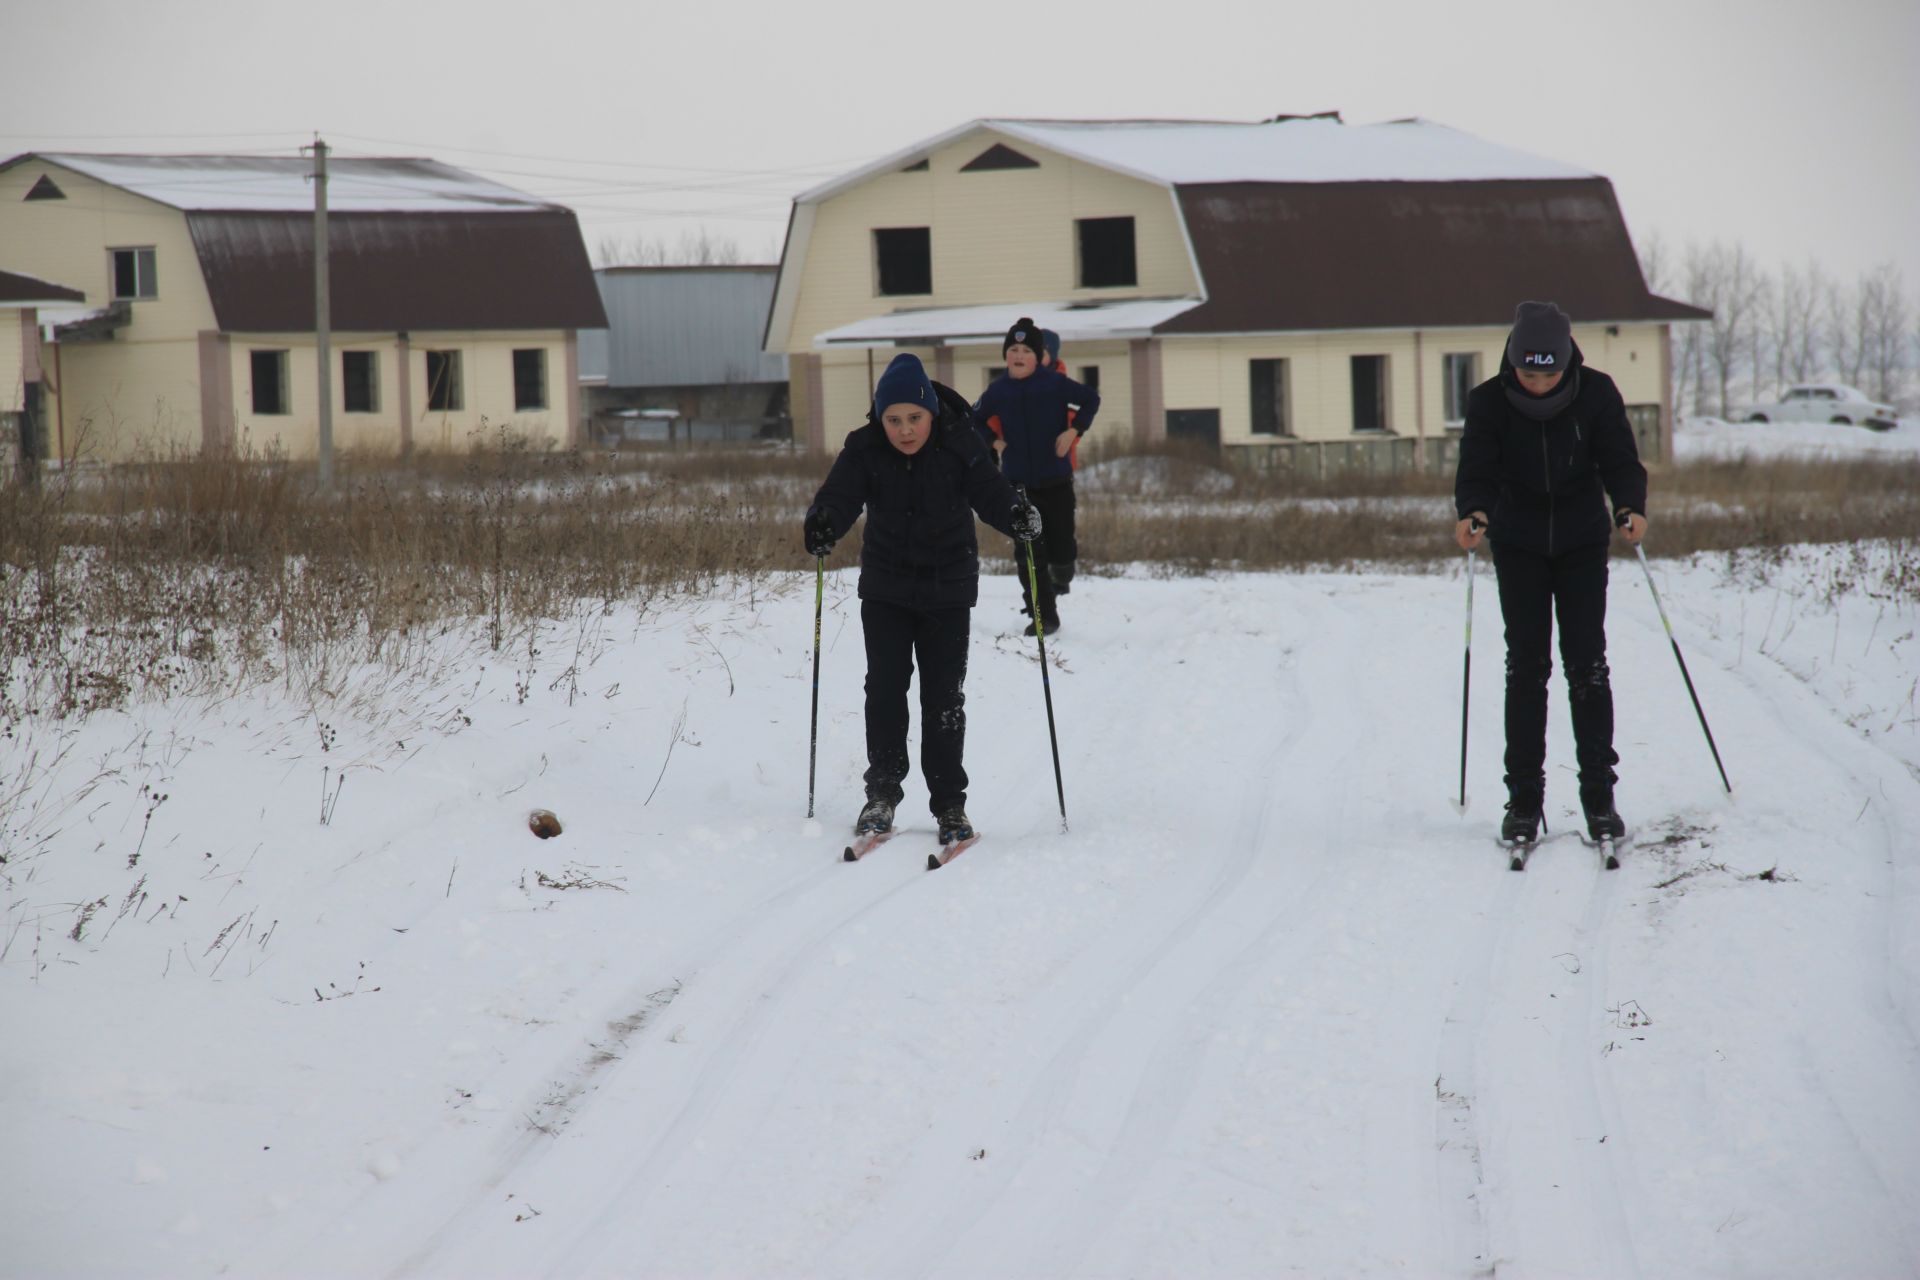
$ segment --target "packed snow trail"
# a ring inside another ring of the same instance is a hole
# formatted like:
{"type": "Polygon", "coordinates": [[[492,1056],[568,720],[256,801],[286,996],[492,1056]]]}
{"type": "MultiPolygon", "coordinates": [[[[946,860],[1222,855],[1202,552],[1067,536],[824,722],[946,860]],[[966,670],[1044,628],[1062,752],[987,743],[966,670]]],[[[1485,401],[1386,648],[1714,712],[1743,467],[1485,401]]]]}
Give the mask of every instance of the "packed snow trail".
{"type": "MultiPolygon", "coordinates": [[[[1518,875],[1498,847],[1500,707],[1498,608],[1482,600],[1467,815],[1452,811],[1458,761],[1459,577],[1352,574],[1075,582],[1066,632],[1048,642],[1071,832],[1060,833],[1038,676],[1010,577],[985,580],[968,679],[970,810],[987,839],[936,876],[924,870],[935,832],[913,778],[894,839],[853,865],[839,861],[860,796],[862,660],[850,574],[829,582],[816,823],[803,822],[812,592],[710,601],[646,623],[593,669],[611,693],[521,704],[507,670],[463,701],[476,723],[359,793],[387,790],[363,827],[352,812],[276,865],[296,955],[242,982],[192,985],[137,969],[155,1080],[203,1071],[202,1089],[166,1108],[168,1133],[219,1132],[238,1163],[255,1130],[218,1105],[220,1091],[282,1090],[265,1167],[265,1207],[174,1154],[166,1176],[96,1192],[87,1216],[116,1213],[158,1242],[141,1272],[393,1276],[1882,1276],[1920,1271],[1920,1102],[1913,959],[1920,922],[1920,782],[1697,594],[1662,587],[1739,794],[1724,798],[1643,583],[1615,573],[1610,622],[1626,815],[1638,837],[1615,873],[1578,841],[1563,688],[1554,681],[1547,838],[1518,875]],[[303,1005],[312,969],[381,974],[379,993],[303,1005]],[[236,1065],[205,1064],[158,1032],[162,1017],[224,1036],[236,1065]],[[515,823],[536,798],[569,821],[564,839],[536,846],[515,823]],[[145,1206],[199,1200],[198,1229],[145,1206]],[[567,860],[588,890],[544,890],[567,860]]],[[[142,1168],[159,1120],[5,1058],[35,1147],[72,1135],[65,1112],[87,1117],[85,1156],[0,1186],[27,1275],[127,1269],[68,1206],[116,1160],[142,1168]]],[[[112,1022],[36,1003],[28,1030],[98,1056],[112,1022]]],[[[270,808],[284,763],[252,763],[244,743],[219,761],[270,808]]],[[[57,993],[119,956],[105,947],[39,979],[57,993]]]]}

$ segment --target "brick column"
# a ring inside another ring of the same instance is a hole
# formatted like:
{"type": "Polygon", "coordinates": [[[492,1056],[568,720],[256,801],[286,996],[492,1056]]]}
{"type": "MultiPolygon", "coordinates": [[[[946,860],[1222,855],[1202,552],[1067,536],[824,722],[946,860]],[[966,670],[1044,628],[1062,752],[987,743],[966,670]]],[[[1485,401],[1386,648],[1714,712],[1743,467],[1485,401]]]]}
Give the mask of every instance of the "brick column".
{"type": "Polygon", "coordinates": [[[1158,339],[1133,339],[1129,343],[1129,352],[1134,419],[1133,440],[1137,446],[1150,446],[1166,440],[1164,393],[1161,361],[1162,345],[1158,339]]]}

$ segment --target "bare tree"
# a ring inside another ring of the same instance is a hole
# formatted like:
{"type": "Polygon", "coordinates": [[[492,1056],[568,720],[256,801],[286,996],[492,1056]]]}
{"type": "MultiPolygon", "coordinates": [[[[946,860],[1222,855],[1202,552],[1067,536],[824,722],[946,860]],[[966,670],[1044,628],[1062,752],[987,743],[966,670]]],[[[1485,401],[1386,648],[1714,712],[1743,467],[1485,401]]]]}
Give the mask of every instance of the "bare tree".
{"type": "Polygon", "coordinates": [[[1826,307],[1831,368],[1838,379],[1856,386],[1862,381],[1866,360],[1866,346],[1863,338],[1867,308],[1865,279],[1848,289],[1836,284],[1828,293],[1826,307]]]}
{"type": "Polygon", "coordinates": [[[1875,399],[1890,402],[1899,395],[1907,363],[1907,332],[1911,315],[1899,269],[1889,263],[1861,278],[1860,335],[1861,367],[1872,376],[1868,391],[1875,399]]]}
{"type": "Polygon", "coordinates": [[[1716,381],[1719,416],[1726,417],[1730,410],[1729,387],[1739,361],[1746,352],[1750,330],[1756,322],[1763,280],[1756,263],[1743,244],[1716,243],[1705,255],[1706,287],[1713,300],[1710,305],[1715,317],[1706,325],[1706,355],[1716,381]]]}
{"type": "Polygon", "coordinates": [[[1775,380],[1779,387],[1817,377],[1822,370],[1821,350],[1823,342],[1821,319],[1825,296],[1829,286],[1819,266],[1810,261],[1803,271],[1790,265],[1782,268],[1768,318],[1774,356],[1775,380]]]}
{"type": "Polygon", "coordinates": [[[697,230],[683,230],[675,240],[641,234],[626,236],[603,235],[597,248],[601,266],[692,266],[741,264],[745,259],[740,246],[733,238],[716,235],[704,226],[697,230]]]}

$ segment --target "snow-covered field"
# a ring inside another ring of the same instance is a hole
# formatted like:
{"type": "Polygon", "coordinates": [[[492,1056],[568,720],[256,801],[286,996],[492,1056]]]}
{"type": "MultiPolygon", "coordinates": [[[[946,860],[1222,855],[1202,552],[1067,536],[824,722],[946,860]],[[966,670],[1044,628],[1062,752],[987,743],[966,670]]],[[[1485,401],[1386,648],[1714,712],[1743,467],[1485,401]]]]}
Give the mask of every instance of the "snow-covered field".
{"type": "MultiPolygon", "coordinates": [[[[986,580],[969,675],[971,810],[987,839],[935,874],[923,791],[910,781],[905,832],[859,865],[837,860],[860,795],[862,645],[850,574],[828,582],[816,821],[806,812],[812,578],[612,620],[566,680],[579,635],[548,635],[540,660],[475,658],[459,681],[398,696],[369,674],[311,705],[280,691],[109,714],[5,744],[9,771],[40,761],[0,885],[0,1274],[44,1276],[1888,1277],[1920,1274],[1920,615],[1884,590],[1894,551],[1655,567],[1736,793],[1725,797],[1637,563],[1615,562],[1610,626],[1624,768],[1619,801],[1639,840],[1614,874],[1571,834],[1557,834],[1515,875],[1490,839],[1498,818],[1501,643],[1490,575],[1478,579],[1469,812],[1456,814],[1464,578],[1453,572],[1082,580],[1065,600],[1052,683],[1071,832],[1060,831],[1039,671],[1007,577],[986,580]],[[553,809],[566,831],[543,843],[527,830],[530,809],[553,809]]],[[[1555,678],[1549,814],[1556,834],[1575,828],[1564,696],[1555,678]]]]}
{"type": "Polygon", "coordinates": [[[1732,422],[1710,417],[1684,418],[1675,432],[1674,449],[1676,462],[1747,457],[1793,457],[1838,459],[1852,457],[1912,458],[1920,455],[1920,424],[1907,416],[1892,430],[1879,431],[1856,425],[1821,423],[1760,423],[1732,422]]]}

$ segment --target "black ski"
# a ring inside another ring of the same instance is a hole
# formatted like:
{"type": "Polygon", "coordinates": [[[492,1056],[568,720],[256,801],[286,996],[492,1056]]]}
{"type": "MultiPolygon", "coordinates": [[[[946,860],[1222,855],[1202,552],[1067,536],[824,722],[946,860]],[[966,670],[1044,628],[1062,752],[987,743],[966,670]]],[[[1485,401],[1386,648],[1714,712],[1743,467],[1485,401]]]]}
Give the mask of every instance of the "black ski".
{"type": "Polygon", "coordinates": [[[1512,841],[1496,838],[1498,844],[1509,853],[1509,869],[1516,872],[1525,870],[1529,858],[1538,844],[1538,840],[1512,841]]]}

